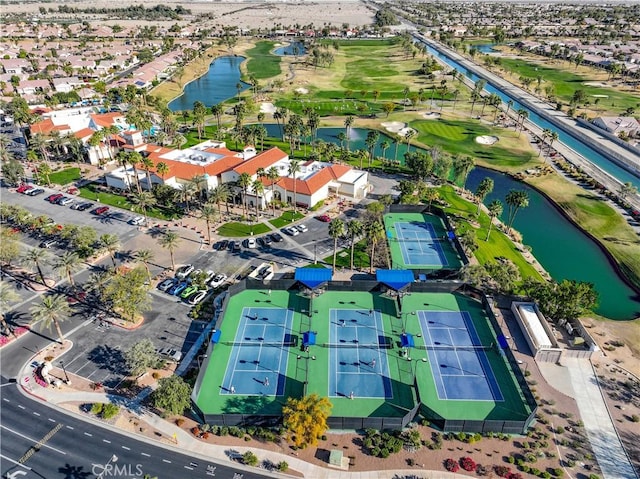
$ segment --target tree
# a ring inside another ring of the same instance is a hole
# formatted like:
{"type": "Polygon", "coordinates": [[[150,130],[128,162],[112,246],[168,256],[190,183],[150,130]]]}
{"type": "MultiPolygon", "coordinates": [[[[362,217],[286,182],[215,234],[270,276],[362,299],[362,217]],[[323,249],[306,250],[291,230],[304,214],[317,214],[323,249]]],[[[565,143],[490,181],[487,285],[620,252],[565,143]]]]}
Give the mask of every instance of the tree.
{"type": "Polygon", "coordinates": [[[433,168],[433,162],[431,156],[427,153],[420,151],[415,151],[405,153],[405,164],[411,173],[410,174],[412,178],[418,181],[424,181],[430,174],[433,168]]]}
{"type": "Polygon", "coordinates": [[[251,177],[248,173],[244,172],[239,177],[237,181],[242,191],[242,196],[243,216],[247,216],[247,193],[252,181],[251,177]]]}
{"type": "Polygon", "coordinates": [[[138,211],[143,213],[144,219],[144,223],[146,226],[148,221],[147,212],[148,208],[150,208],[156,205],[157,201],[154,195],[149,191],[143,191],[134,195],[131,199],[133,206],[134,211],[138,211]]]}
{"type": "Polygon", "coordinates": [[[207,244],[211,244],[211,223],[215,221],[219,216],[219,214],[216,210],[211,203],[206,203],[203,207],[201,211],[201,218],[205,220],[207,232],[207,244]]]}
{"type": "Polygon", "coordinates": [[[81,258],[77,254],[73,252],[67,251],[61,256],[57,257],[56,261],[53,264],[53,268],[63,276],[66,276],[69,282],[73,286],[75,286],[72,273],[78,269],[82,263],[81,258]]]}
{"type": "Polygon", "coordinates": [[[20,184],[24,176],[24,169],[21,162],[13,158],[9,158],[7,161],[3,160],[1,170],[5,180],[10,184],[15,186],[20,184]]]}
{"type": "Polygon", "coordinates": [[[554,282],[540,282],[529,277],[524,280],[523,284],[523,288],[527,294],[531,299],[536,301],[543,314],[554,321],[565,320],[574,320],[597,306],[598,302],[598,294],[595,290],[593,284],[585,282],[579,282],[571,280],[564,280],[560,283],[554,282]]]}
{"type": "Polygon", "coordinates": [[[384,227],[382,223],[376,220],[368,223],[365,227],[365,231],[367,235],[371,245],[370,269],[370,273],[373,274],[374,263],[375,253],[375,249],[378,242],[384,238],[384,227]]]}
{"type": "Polygon", "coordinates": [[[158,364],[158,355],[152,341],[148,338],[144,338],[131,346],[124,354],[124,360],[131,374],[136,376],[146,372],[147,368],[152,368],[158,364]]]}
{"type": "Polygon", "coordinates": [[[628,196],[631,195],[636,194],[638,190],[631,182],[627,182],[620,186],[618,193],[618,195],[622,201],[625,201],[628,196]]]}
{"type": "Polygon", "coordinates": [[[162,409],[172,414],[182,414],[190,405],[191,386],[185,382],[181,376],[173,375],[158,380],[158,388],[152,394],[152,400],[155,407],[162,409]]]}
{"type": "Polygon", "coordinates": [[[104,234],[100,236],[99,240],[101,247],[105,249],[109,254],[112,261],[114,267],[117,266],[115,257],[117,253],[121,247],[120,241],[117,235],[113,234],[104,234]]]}
{"type": "Polygon", "coordinates": [[[211,113],[216,117],[217,125],[217,133],[219,138],[220,138],[221,130],[221,118],[224,112],[224,108],[222,104],[218,103],[218,104],[212,106],[211,109],[211,113]]]}
{"type": "Polygon", "coordinates": [[[345,227],[344,222],[339,218],[335,218],[329,225],[328,231],[330,236],[334,241],[333,251],[332,274],[334,274],[335,270],[337,250],[337,243],[339,238],[344,233],[345,227]]]}
{"type": "Polygon", "coordinates": [[[510,190],[505,197],[505,201],[509,207],[508,218],[508,228],[511,228],[514,220],[519,209],[527,207],[529,204],[529,198],[527,192],[523,190],[510,190]]]}
{"type": "Polygon", "coordinates": [[[486,238],[485,241],[488,241],[489,239],[493,223],[493,220],[501,215],[503,211],[503,206],[501,200],[493,200],[488,206],[489,216],[490,220],[486,238]]]}
{"type": "Polygon", "coordinates": [[[490,178],[484,178],[479,184],[475,192],[475,195],[478,201],[478,205],[476,213],[477,217],[480,213],[480,208],[482,203],[488,194],[490,194],[493,190],[494,185],[494,181],[490,178]]]}
{"type": "Polygon", "coordinates": [[[301,162],[298,160],[292,159],[294,160],[290,160],[288,170],[288,176],[293,176],[293,198],[294,218],[297,211],[297,184],[296,175],[300,170],[300,166],[301,162]]]}
{"type": "Polygon", "coordinates": [[[111,305],[113,311],[120,315],[128,321],[135,322],[136,316],[145,311],[150,309],[150,299],[148,295],[149,287],[147,280],[148,277],[144,268],[138,266],[130,270],[114,270],[104,288],[102,295],[103,302],[111,305]]]}
{"type": "Polygon", "coordinates": [[[135,260],[142,263],[146,270],[149,282],[151,282],[151,274],[149,264],[153,260],[155,255],[152,250],[147,249],[143,249],[136,252],[135,256],[135,260]]]}
{"type": "Polygon", "coordinates": [[[280,178],[277,167],[270,167],[266,172],[266,177],[271,183],[271,200],[273,211],[274,218],[276,214],[275,211],[275,205],[276,207],[275,198],[275,192],[274,190],[276,181],[280,178]]]}
{"type": "Polygon", "coordinates": [[[354,122],[354,117],[351,115],[347,115],[344,120],[345,132],[347,151],[349,151],[350,147],[351,129],[354,122]]]}
{"type": "Polygon", "coordinates": [[[256,221],[258,221],[259,213],[259,206],[264,193],[264,185],[261,180],[258,178],[252,182],[251,187],[252,190],[256,199],[255,204],[255,215],[256,221]]]}
{"type": "Polygon", "coordinates": [[[165,233],[159,240],[160,245],[164,248],[168,250],[170,254],[171,264],[172,270],[175,271],[174,253],[181,241],[180,236],[176,233],[172,231],[166,231],[165,233]]]}
{"type": "Polygon", "coordinates": [[[471,157],[467,156],[459,156],[454,159],[453,164],[454,174],[456,181],[460,181],[464,189],[466,181],[469,174],[475,165],[474,161],[471,157]]]}
{"type": "Polygon", "coordinates": [[[164,183],[165,174],[166,175],[169,171],[169,167],[166,163],[162,162],[159,162],[156,166],[156,170],[157,172],[161,177],[164,183]]]}
{"type": "MultiPolygon", "coordinates": [[[[19,258],[21,249],[21,245],[16,238],[17,234],[5,227],[0,227],[0,263],[9,265],[17,258],[19,258]]],[[[4,205],[1,202],[0,205],[4,205]]]]}
{"type": "Polygon", "coordinates": [[[35,266],[38,272],[42,284],[46,284],[42,269],[42,265],[48,261],[49,254],[46,249],[40,248],[30,248],[22,257],[22,262],[28,266],[35,266]]]}
{"type": "Polygon", "coordinates": [[[51,330],[54,326],[59,338],[59,343],[63,344],[64,338],[60,327],[60,323],[67,319],[71,313],[70,307],[65,297],[59,294],[43,296],[41,304],[35,306],[30,309],[34,321],[42,321],[44,326],[51,330]]]}
{"type": "Polygon", "coordinates": [[[354,268],[354,257],[355,243],[357,238],[363,233],[364,227],[362,223],[358,220],[351,220],[346,223],[346,231],[350,239],[350,269],[353,270],[354,268]]]}
{"type": "Polygon", "coordinates": [[[4,331],[10,332],[15,335],[12,328],[7,324],[5,315],[9,310],[10,304],[20,300],[20,296],[16,293],[12,286],[4,282],[0,283],[0,324],[4,331]]]}
{"type": "Polygon", "coordinates": [[[283,424],[287,432],[288,439],[297,447],[313,446],[317,444],[319,438],[325,433],[328,428],[327,420],[333,406],[327,397],[319,397],[316,393],[297,399],[292,397],[288,398],[286,403],[282,410],[283,420],[283,424]]]}

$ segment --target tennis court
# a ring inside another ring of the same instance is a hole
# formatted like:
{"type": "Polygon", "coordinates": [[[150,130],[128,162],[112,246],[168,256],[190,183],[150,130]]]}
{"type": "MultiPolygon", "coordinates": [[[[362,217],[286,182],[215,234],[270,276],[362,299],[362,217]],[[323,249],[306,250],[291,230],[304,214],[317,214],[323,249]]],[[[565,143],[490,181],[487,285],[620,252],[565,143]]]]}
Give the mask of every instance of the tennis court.
{"type": "Polygon", "coordinates": [[[351,309],[330,309],[330,320],[329,343],[323,346],[330,348],[329,357],[329,396],[334,397],[365,398],[393,398],[386,348],[391,346],[390,338],[385,338],[380,311],[371,310],[351,309]]]}
{"type": "Polygon", "coordinates": [[[223,382],[222,394],[282,396],[285,390],[286,372],[289,346],[295,343],[292,332],[293,314],[292,310],[281,308],[250,308],[245,307],[242,311],[240,322],[232,346],[223,382]]]}
{"type": "Polygon", "coordinates": [[[468,312],[464,311],[422,311],[417,312],[418,320],[423,336],[438,397],[443,400],[503,401],[503,397],[487,355],[496,353],[495,345],[482,345],[468,312]]]}

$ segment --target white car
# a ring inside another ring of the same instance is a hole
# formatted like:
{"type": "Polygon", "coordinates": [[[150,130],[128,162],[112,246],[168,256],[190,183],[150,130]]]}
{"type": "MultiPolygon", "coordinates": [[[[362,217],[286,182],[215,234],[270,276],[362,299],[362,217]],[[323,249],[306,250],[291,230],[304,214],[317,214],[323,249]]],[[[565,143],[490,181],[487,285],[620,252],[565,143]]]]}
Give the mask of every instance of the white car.
{"type": "Polygon", "coordinates": [[[207,296],[208,292],[208,290],[200,290],[194,294],[188,299],[188,303],[192,305],[195,305],[199,303],[207,296]]]}
{"type": "Polygon", "coordinates": [[[283,230],[285,233],[291,236],[295,236],[299,235],[299,231],[295,228],[293,227],[287,227],[283,228],[283,230]]]}
{"type": "Polygon", "coordinates": [[[145,220],[144,221],[144,217],[140,216],[136,216],[129,220],[129,224],[138,226],[139,225],[143,225],[145,220]]]}
{"type": "Polygon", "coordinates": [[[176,279],[171,278],[170,279],[166,279],[159,283],[157,287],[160,291],[167,291],[174,284],[175,280],[176,279]]]}
{"type": "Polygon", "coordinates": [[[177,279],[184,279],[190,275],[194,270],[195,268],[194,266],[190,264],[186,264],[178,269],[175,275],[177,279]]]}
{"type": "Polygon", "coordinates": [[[308,231],[308,227],[302,224],[299,224],[295,226],[295,227],[299,232],[304,233],[308,231]]]}
{"type": "Polygon", "coordinates": [[[215,276],[215,274],[213,270],[207,270],[205,274],[206,274],[206,276],[204,282],[206,284],[208,284],[215,276]]]}
{"type": "Polygon", "coordinates": [[[227,275],[223,274],[217,274],[213,279],[210,284],[211,288],[216,288],[220,286],[226,281],[227,277],[227,275]]]}
{"type": "Polygon", "coordinates": [[[171,360],[175,362],[179,362],[182,358],[182,352],[172,348],[162,348],[157,351],[157,353],[167,359],[171,360]]]}
{"type": "Polygon", "coordinates": [[[255,238],[248,238],[247,241],[247,248],[252,249],[258,248],[257,247],[257,243],[255,238]]]}

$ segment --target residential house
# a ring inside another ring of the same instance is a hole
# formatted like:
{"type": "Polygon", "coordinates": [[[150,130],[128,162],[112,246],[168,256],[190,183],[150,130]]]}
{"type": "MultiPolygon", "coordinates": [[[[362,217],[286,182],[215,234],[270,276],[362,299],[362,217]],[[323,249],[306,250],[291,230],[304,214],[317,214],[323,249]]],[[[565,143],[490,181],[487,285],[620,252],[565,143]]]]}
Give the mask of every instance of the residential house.
{"type": "Polygon", "coordinates": [[[640,135],[640,124],[634,117],[599,117],[591,121],[594,125],[614,135],[619,136],[623,132],[627,137],[632,138],[640,135]]]}

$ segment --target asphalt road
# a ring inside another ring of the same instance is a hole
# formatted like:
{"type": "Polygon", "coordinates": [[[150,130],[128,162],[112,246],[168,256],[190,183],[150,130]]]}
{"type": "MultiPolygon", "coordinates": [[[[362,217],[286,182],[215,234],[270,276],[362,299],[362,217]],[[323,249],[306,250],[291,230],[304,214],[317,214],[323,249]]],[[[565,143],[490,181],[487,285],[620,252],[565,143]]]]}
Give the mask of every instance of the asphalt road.
{"type": "Polygon", "coordinates": [[[2,378],[1,390],[2,394],[0,413],[0,472],[3,478],[40,479],[70,479],[93,478],[99,476],[113,455],[117,455],[116,468],[106,469],[103,479],[111,477],[125,478],[141,478],[146,474],[160,479],[197,478],[254,479],[274,476],[244,470],[185,455],[132,438],[109,429],[79,419],[20,394],[17,385],[2,378]]]}

